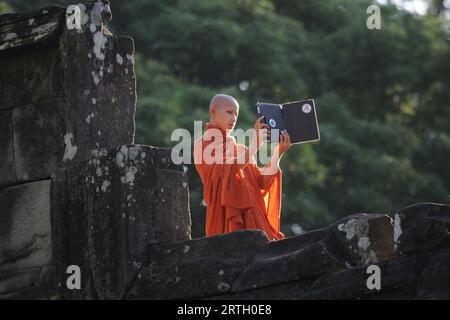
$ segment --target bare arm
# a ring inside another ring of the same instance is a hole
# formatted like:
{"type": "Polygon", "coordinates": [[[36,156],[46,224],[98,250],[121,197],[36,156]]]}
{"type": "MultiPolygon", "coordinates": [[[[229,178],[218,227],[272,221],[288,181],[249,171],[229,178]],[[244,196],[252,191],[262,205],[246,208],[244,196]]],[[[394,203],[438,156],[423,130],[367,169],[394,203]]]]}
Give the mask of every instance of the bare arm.
{"type": "Polygon", "coordinates": [[[279,169],[279,163],[284,152],[288,150],[292,146],[289,134],[285,131],[282,131],[280,137],[280,143],[276,147],[269,163],[265,165],[261,171],[263,176],[262,189],[266,189],[273,175],[277,173],[279,169]]]}
{"type": "Polygon", "coordinates": [[[255,123],[253,135],[253,139],[249,147],[243,152],[237,156],[237,162],[240,168],[243,169],[247,166],[251,159],[258,151],[267,139],[268,135],[268,129],[267,131],[268,125],[260,122],[264,116],[262,116],[257,119],[255,123]]]}

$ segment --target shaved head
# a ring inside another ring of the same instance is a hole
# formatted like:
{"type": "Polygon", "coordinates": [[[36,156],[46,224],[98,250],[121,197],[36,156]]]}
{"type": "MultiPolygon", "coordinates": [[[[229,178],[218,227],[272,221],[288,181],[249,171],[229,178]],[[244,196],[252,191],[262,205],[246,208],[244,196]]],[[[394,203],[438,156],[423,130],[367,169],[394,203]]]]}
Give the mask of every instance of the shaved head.
{"type": "Polygon", "coordinates": [[[220,108],[227,105],[234,105],[238,107],[239,107],[239,105],[235,98],[229,95],[223,94],[217,94],[212,97],[212,98],[210,102],[209,109],[210,113],[212,111],[213,107],[220,108]]]}
{"type": "Polygon", "coordinates": [[[233,128],[237,120],[238,115],[239,111],[239,105],[236,99],[230,95],[222,94],[217,94],[212,97],[209,105],[210,121],[213,124],[223,129],[223,130],[233,128]]]}

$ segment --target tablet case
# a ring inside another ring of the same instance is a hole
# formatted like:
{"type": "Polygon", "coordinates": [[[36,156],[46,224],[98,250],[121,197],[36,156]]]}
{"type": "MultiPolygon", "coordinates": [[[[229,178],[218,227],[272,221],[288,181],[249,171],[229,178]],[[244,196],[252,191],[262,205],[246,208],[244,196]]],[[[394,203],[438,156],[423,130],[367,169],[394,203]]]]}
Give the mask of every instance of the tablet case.
{"type": "MultiPolygon", "coordinates": [[[[313,99],[297,101],[282,104],[264,103],[257,103],[258,116],[264,115],[263,122],[269,125],[269,129],[274,129],[285,130],[290,134],[292,144],[297,144],[321,140],[320,139],[320,133],[318,125],[314,101],[313,99]]],[[[271,134],[270,143],[277,139],[274,134],[271,134]]]]}

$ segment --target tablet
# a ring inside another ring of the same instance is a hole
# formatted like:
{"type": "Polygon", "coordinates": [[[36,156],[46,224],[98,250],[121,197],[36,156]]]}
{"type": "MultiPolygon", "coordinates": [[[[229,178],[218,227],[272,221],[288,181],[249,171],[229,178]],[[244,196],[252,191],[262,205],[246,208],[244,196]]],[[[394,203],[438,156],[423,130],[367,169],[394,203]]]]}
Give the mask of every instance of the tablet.
{"type": "MultiPolygon", "coordinates": [[[[258,116],[264,115],[263,122],[269,125],[269,129],[285,130],[290,134],[292,144],[297,144],[311,142],[320,140],[320,133],[316,113],[315,105],[313,99],[307,99],[309,100],[294,101],[281,104],[267,103],[261,103],[259,102],[256,104],[258,116]]],[[[277,142],[276,135],[272,134],[269,142],[277,142]]]]}

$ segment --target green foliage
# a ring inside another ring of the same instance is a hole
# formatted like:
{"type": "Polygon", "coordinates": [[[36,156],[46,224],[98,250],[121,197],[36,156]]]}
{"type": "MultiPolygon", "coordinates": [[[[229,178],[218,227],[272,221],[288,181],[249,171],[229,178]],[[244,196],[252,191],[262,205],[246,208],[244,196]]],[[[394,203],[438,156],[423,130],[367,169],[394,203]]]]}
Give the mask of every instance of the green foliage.
{"type": "Polygon", "coordinates": [[[14,12],[13,8],[8,2],[4,1],[0,1],[0,14],[6,13],[10,13],[14,12]]]}
{"type": "MultiPolygon", "coordinates": [[[[315,98],[321,137],[319,142],[296,145],[284,155],[281,163],[283,177],[282,231],[290,235],[289,225],[297,223],[307,230],[323,226],[345,215],[358,212],[386,213],[391,215],[404,206],[420,201],[449,202],[450,172],[447,167],[450,156],[450,46],[449,21],[443,17],[442,1],[429,1],[432,5],[426,15],[419,16],[389,5],[381,7],[382,22],[380,31],[366,29],[367,7],[373,2],[368,0],[343,1],[339,0],[224,0],[220,1],[168,0],[112,1],[113,19],[110,28],[114,33],[132,35],[136,44],[136,69],[138,86],[136,143],[169,147],[178,143],[171,140],[172,130],[183,127],[193,132],[193,120],[209,121],[208,106],[211,96],[220,92],[234,95],[240,103],[240,114],[237,127],[248,129],[253,125],[256,116],[255,105],[256,101],[283,102],[307,98],[315,98]],[[248,81],[248,89],[241,91],[238,84],[248,81]]],[[[202,185],[193,165],[188,165],[189,184],[194,237],[204,235],[205,208],[202,204],[202,185]]],[[[9,5],[16,11],[34,8],[50,1],[28,2],[21,0],[0,1],[0,11],[9,5]]]]}

